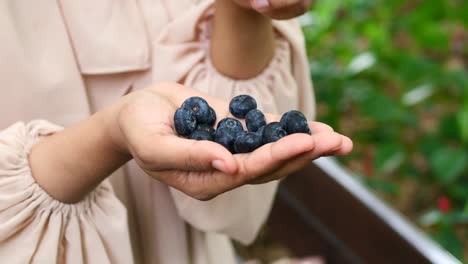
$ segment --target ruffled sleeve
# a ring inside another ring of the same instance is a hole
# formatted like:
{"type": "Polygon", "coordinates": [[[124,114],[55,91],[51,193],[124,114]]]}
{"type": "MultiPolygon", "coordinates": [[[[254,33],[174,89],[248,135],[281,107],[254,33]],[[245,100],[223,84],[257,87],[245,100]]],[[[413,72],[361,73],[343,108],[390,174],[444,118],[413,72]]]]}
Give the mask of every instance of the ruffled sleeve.
{"type": "MultiPolygon", "coordinates": [[[[303,38],[299,23],[295,20],[285,21],[274,21],[274,26],[276,33],[276,47],[274,57],[266,68],[259,75],[247,80],[235,80],[223,75],[212,65],[209,54],[212,15],[213,10],[206,0],[204,5],[200,5],[181,14],[168,25],[154,43],[154,62],[153,77],[155,81],[172,80],[178,80],[189,86],[227,101],[239,94],[249,94],[256,98],[260,109],[266,112],[281,114],[294,108],[303,111],[310,120],[314,118],[314,102],[303,38]],[[166,62],[175,62],[168,68],[166,62]]],[[[204,202],[193,199],[176,190],[171,190],[179,213],[188,223],[200,230],[207,232],[214,232],[224,234],[245,244],[252,242],[268,216],[272,205],[278,182],[274,181],[267,184],[241,187],[204,202]]]]}
{"type": "Polygon", "coordinates": [[[217,70],[213,65],[208,51],[209,41],[205,41],[206,51],[205,59],[195,66],[189,73],[185,81],[185,85],[196,88],[196,89],[211,95],[228,101],[233,97],[240,94],[248,94],[256,98],[260,110],[270,113],[280,114],[292,109],[299,109],[299,93],[298,88],[292,72],[291,52],[288,41],[279,36],[276,39],[275,52],[274,56],[266,68],[259,74],[253,78],[244,80],[236,80],[224,75],[217,70]]]}
{"type": "Polygon", "coordinates": [[[0,258],[10,263],[133,263],[131,248],[126,217],[126,210],[114,194],[110,184],[106,181],[101,184],[81,201],[74,204],[65,204],[53,199],[35,182],[28,164],[28,155],[33,145],[42,138],[61,130],[61,128],[45,121],[34,121],[28,124],[17,123],[0,132],[0,258]]]}
{"type": "Polygon", "coordinates": [[[246,93],[256,97],[261,109],[268,112],[280,114],[293,109],[303,111],[310,120],[315,119],[315,102],[306,53],[305,43],[299,22],[295,19],[283,21],[273,21],[276,36],[275,55],[267,67],[259,75],[247,80],[238,80],[230,78],[218,72],[211,62],[209,49],[212,27],[213,10],[212,1],[201,1],[203,2],[181,13],[161,30],[153,43],[153,55],[152,81],[157,82],[171,80],[181,82],[186,85],[222,99],[229,100],[234,96],[241,93],[246,93]]]}

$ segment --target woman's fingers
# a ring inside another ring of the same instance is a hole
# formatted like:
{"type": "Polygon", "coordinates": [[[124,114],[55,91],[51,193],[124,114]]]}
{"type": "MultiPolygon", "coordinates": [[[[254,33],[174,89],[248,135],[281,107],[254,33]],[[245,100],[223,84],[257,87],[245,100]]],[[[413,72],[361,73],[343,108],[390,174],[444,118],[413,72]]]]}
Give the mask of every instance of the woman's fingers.
{"type": "Polygon", "coordinates": [[[314,159],[313,154],[309,153],[304,153],[292,159],[287,162],[285,162],[280,166],[272,173],[261,177],[256,178],[249,182],[249,184],[261,184],[269,182],[274,180],[278,180],[300,169],[305,166],[314,159]]]}
{"type": "MultiPolygon", "coordinates": [[[[325,154],[340,150],[343,143],[343,136],[334,132],[321,132],[311,136],[306,134],[293,134],[283,138],[276,142],[264,146],[249,154],[236,155],[241,159],[239,163],[239,173],[249,175],[252,179],[258,177],[271,173],[276,173],[277,169],[302,154],[307,153],[307,159],[312,160],[325,154]]],[[[294,166],[290,166],[291,168],[295,168],[294,166]]]]}
{"type": "MultiPolygon", "coordinates": [[[[210,199],[222,193],[245,184],[259,184],[282,178],[298,170],[313,160],[328,153],[350,151],[352,144],[346,137],[334,132],[322,132],[312,136],[305,134],[294,134],[283,138],[276,142],[265,145],[251,153],[230,156],[236,161],[237,172],[231,174],[219,169],[210,167],[210,162],[218,151],[225,149],[213,149],[218,144],[209,142],[197,142],[189,144],[182,142],[185,146],[185,153],[181,153],[174,147],[174,152],[161,159],[172,166],[185,166],[186,170],[171,170],[165,171],[163,177],[167,183],[193,197],[202,200],[210,199]],[[203,170],[194,170],[194,168],[203,170]]],[[[176,141],[168,140],[166,144],[177,145],[176,141]]]]}
{"type": "Polygon", "coordinates": [[[227,174],[218,170],[200,171],[191,171],[169,170],[170,171],[155,172],[149,172],[150,174],[155,175],[164,182],[170,186],[194,198],[201,200],[209,200],[224,192],[237,188],[245,184],[245,176],[241,176],[236,174],[227,174]]]}
{"type": "MultiPolygon", "coordinates": [[[[347,140],[340,134],[333,132],[322,132],[309,137],[313,142],[314,147],[307,152],[303,152],[284,161],[278,163],[274,170],[269,173],[251,180],[250,183],[255,184],[264,183],[273,180],[279,179],[301,168],[311,161],[332,152],[339,152],[350,151],[347,140]]],[[[242,166],[238,167],[242,169],[242,166]]]]}
{"type": "Polygon", "coordinates": [[[255,9],[259,11],[271,11],[277,9],[282,9],[289,8],[302,5],[303,6],[305,6],[305,1],[303,0],[251,0],[251,6],[255,9]]]}
{"type": "Polygon", "coordinates": [[[144,146],[140,146],[135,152],[138,159],[146,165],[148,169],[158,171],[169,170],[194,171],[209,171],[215,169],[231,175],[237,171],[237,164],[231,153],[222,146],[216,143],[208,141],[199,141],[182,138],[174,135],[166,135],[164,136],[156,136],[149,142],[147,141],[144,146]]]}
{"type": "Polygon", "coordinates": [[[351,139],[347,137],[342,135],[342,143],[341,148],[331,153],[331,155],[345,155],[351,152],[353,148],[353,143],[351,139]]]}
{"type": "Polygon", "coordinates": [[[321,133],[316,133],[311,136],[314,140],[316,143],[316,147],[313,151],[318,155],[316,156],[321,156],[327,153],[334,152],[332,151],[337,151],[341,148],[343,139],[342,135],[339,134],[335,132],[319,132],[321,133]]]}
{"type": "Polygon", "coordinates": [[[251,153],[235,155],[238,161],[238,174],[247,176],[248,180],[271,173],[285,162],[301,154],[313,150],[315,146],[314,140],[308,134],[295,134],[283,138],[276,142],[269,144],[263,146],[251,153]]]}
{"type": "Polygon", "coordinates": [[[324,132],[334,132],[333,128],[326,124],[319,122],[309,122],[309,126],[311,130],[312,134],[314,134],[324,132]]]}
{"type": "Polygon", "coordinates": [[[256,10],[261,13],[265,14],[275,19],[287,19],[299,16],[305,13],[313,2],[312,0],[251,0],[251,6],[256,10]]]}
{"type": "Polygon", "coordinates": [[[323,156],[327,156],[329,153],[333,153],[333,155],[343,155],[348,153],[352,150],[353,144],[351,140],[347,137],[333,132],[334,135],[332,140],[326,134],[322,134],[317,137],[316,140],[321,141],[316,143],[316,148],[311,152],[305,153],[297,157],[292,161],[287,163],[283,166],[277,170],[270,180],[279,179],[288,175],[293,172],[298,170],[304,166],[308,163],[318,158],[323,156]],[[331,151],[327,151],[327,149],[336,149],[331,151]],[[325,137],[329,140],[324,140],[325,137]]]}

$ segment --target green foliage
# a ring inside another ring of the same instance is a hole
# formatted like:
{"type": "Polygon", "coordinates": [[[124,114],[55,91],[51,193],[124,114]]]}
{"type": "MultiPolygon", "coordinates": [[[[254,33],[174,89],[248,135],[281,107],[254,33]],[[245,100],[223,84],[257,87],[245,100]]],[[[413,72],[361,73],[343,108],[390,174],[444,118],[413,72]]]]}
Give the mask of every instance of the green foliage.
{"type": "Polygon", "coordinates": [[[441,147],[443,148],[436,149],[429,158],[430,163],[434,172],[434,176],[436,177],[436,181],[440,184],[453,184],[457,178],[461,176],[466,167],[468,159],[468,154],[464,150],[460,149],[456,149],[441,147]]]}
{"type": "Polygon", "coordinates": [[[376,0],[372,1],[356,0],[316,0],[314,6],[301,20],[305,37],[319,110],[318,119],[331,125],[337,130],[350,136],[355,141],[355,152],[341,159],[352,169],[364,177],[364,182],[411,218],[452,253],[461,259],[468,259],[468,151],[468,47],[468,1],[461,0],[393,1],[376,0]],[[437,204],[440,197],[448,198],[449,205],[437,204]],[[412,181],[418,182],[412,187],[407,184],[412,181]]]}

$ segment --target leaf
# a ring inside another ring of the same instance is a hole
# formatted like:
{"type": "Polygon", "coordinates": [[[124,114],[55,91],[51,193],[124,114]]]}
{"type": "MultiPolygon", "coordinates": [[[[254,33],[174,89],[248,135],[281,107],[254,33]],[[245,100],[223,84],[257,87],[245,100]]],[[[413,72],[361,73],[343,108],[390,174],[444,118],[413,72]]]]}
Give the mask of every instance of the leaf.
{"type": "Polygon", "coordinates": [[[391,182],[373,178],[365,178],[365,183],[371,188],[377,190],[382,191],[388,194],[395,195],[399,194],[399,186],[391,182]]]}
{"type": "Polygon", "coordinates": [[[456,149],[448,147],[442,147],[433,152],[430,158],[430,162],[433,172],[435,176],[441,183],[446,184],[453,183],[457,178],[461,176],[467,166],[468,156],[464,150],[460,149],[456,149]]]}
{"type": "Polygon", "coordinates": [[[400,167],[404,161],[406,156],[404,150],[401,146],[396,143],[386,143],[377,145],[377,150],[374,165],[376,169],[384,173],[391,173],[400,167]]]}
{"type": "Polygon", "coordinates": [[[426,48],[433,49],[440,51],[447,51],[449,44],[449,38],[448,34],[440,23],[427,21],[425,24],[418,28],[418,30],[414,32],[417,40],[418,40],[419,44],[426,48]]]}
{"type": "Polygon", "coordinates": [[[397,101],[390,97],[376,92],[372,92],[374,93],[369,94],[367,98],[362,102],[361,107],[362,111],[368,116],[376,120],[381,122],[396,121],[401,121],[404,113],[401,107],[397,101]]]}
{"type": "Polygon", "coordinates": [[[434,92],[433,87],[431,84],[423,84],[411,90],[405,94],[404,94],[402,99],[402,103],[408,106],[412,106],[420,103],[430,97],[433,93],[434,92]]]}
{"type": "Polygon", "coordinates": [[[464,104],[457,114],[457,119],[460,132],[462,139],[465,144],[468,144],[468,99],[466,99],[464,104]]]}
{"type": "Polygon", "coordinates": [[[420,224],[424,226],[431,226],[440,223],[442,219],[443,215],[437,210],[431,210],[423,215],[419,220],[420,224]]]}
{"type": "Polygon", "coordinates": [[[381,49],[385,48],[389,46],[388,44],[390,40],[390,34],[387,30],[382,30],[382,26],[380,23],[376,23],[375,20],[369,20],[369,22],[365,25],[364,29],[364,33],[372,44],[373,49],[381,49]]]}
{"type": "Polygon", "coordinates": [[[305,27],[308,31],[307,38],[309,44],[319,39],[319,35],[324,32],[332,25],[335,20],[335,14],[337,9],[342,5],[341,1],[319,0],[314,2],[314,7],[309,13],[308,18],[304,18],[306,23],[305,27]],[[307,24],[308,22],[313,24],[307,24]]]}
{"type": "Polygon", "coordinates": [[[370,52],[365,52],[360,54],[359,54],[355,57],[354,57],[350,63],[349,62],[348,69],[349,73],[353,74],[357,74],[371,67],[376,63],[376,59],[374,55],[370,52]]]}
{"type": "Polygon", "coordinates": [[[453,224],[468,224],[468,213],[467,215],[464,211],[460,211],[458,210],[451,214],[452,218],[451,220],[453,224]]]}
{"type": "Polygon", "coordinates": [[[457,121],[457,117],[452,113],[450,113],[442,118],[441,122],[439,124],[439,133],[441,137],[447,139],[451,139],[451,141],[456,141],[460,142],[461,140],[461,133],[459,130],[459,125],[457,121]]]}
{"type": "Polygon", "coordinates": [[[448,195],[453,199],[460,201],[468,201],[468,181],[462,179],[457,181],[456,184],[450,185],[447,191],[448,191],[448,195]]]}
{"type": "Polygon", "coordinates": [[[396,61],[398,67],[394,70],[394,74],[396,74],[403,79],[406,83],[419,82],[425,82],[430,81],[438,75],[440,71],[440,67],[434,62],[429,59],[422,56],[418,56],[410,53],[405,53],[404,51],[399,54],[394,54],[396,61]]]}
{"type": "Polygon", "coordinates": [[[445,145],[441,138],[440,138],[435,135],[431,134],[427,134],[422,137],[421,138],[418,143],[418,147],[422,152],[428,159],[430,157],[432,153],[436,152],[438,149],[442,149],[445,145]]]}

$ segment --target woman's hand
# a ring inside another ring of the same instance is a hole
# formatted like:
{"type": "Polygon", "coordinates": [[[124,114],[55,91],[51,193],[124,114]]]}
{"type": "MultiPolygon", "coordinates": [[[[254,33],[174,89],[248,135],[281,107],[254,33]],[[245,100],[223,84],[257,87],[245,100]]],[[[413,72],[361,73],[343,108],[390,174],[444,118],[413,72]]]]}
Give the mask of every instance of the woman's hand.
{"type": "MultiPolygon", "coordinates": [[[[190,140],[177,136],[174,130],[173,117],[175,111],[186,98],[193,96],[200,96],[206,99],[216,112],[218,121],[225,117],[229,116],[228,103],[203,94],[178,84],[165,83],[137,92],[130,96],[117,117],[120,135],[116,136],[121,147],[128,150],[142,169],[151,176],[197,199],[207,200],[227,191],[246,184],[257,184],[279,179],[302,167],[312,160],[321,156],[345,154],[351,151],[352,143],[350,139],[335,132],[327,125],[316,122],[309,122],[314,135],[300,134],[290,135],[274,143],[265,145],[251,153],[233,155],[222,146],[214,142],[190,140]]],[[[278,120],[279,116],[267,115],[268,122],[278,120]]]]}
{"type": "MultiPolygon", "coordinates": [[[[50,195],[60,201],[67,203],[79,202],[103,180],[133,157],[142,169],[151,176],[197,199],[206,200],[245,184],[263,183],[281,178],[300,168],[312,160],[325,155],[346,154],[352,150],[352,142],[348,138],[334,132],[329,126],[315,122],[309,123],[314,135],[300,134],[290,135],[274,143],[265,145],[251,153],[233,155],[220,145],[214,142],[189,140],[176,135],[174,131],[173,117],[176,110],[188,96],[203,96],[215,110],[219,120],[229,115],[227,103],[177,84],[168,83],[159,85],[126,95],[114,104],[96,113],[89,118],[45,138],[33,146],[29,158],[32,173],[38,184],[50,195]]],[[[268,121],[278,120],[277,116],[267,115],[268,121]]]]}
{"type": "Polygon", "coordinates": [[[312,4],[313,0],[231,0],[239,5],[245,8],[251,8],[271,18],[276,19],[288,19],[296,17],[301,15],[305,13],[312,4]]]}

